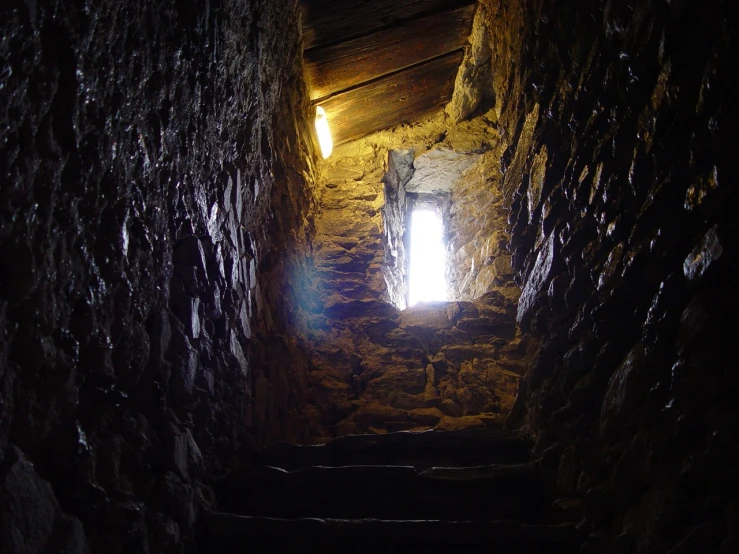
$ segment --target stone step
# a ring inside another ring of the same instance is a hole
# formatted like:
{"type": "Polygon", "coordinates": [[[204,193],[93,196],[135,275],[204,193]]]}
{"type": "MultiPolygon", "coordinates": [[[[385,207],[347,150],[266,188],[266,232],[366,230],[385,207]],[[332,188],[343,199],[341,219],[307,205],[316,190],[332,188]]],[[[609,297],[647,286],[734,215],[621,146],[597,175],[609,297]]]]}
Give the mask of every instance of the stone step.
{"type": "Polygon", "coordinates": [[[431,431],[415,432],[403,431],[384,434],[350,435],[334,439],[323,445],[294,445],[282,443],[266,448],[257,455],[257,463],[292,470],[312,466],[343,466],[355,464],[370,465],[408,465],[422,469],[434,466],[472,466],[496,463],[519,463],[529,460],[529,445],[503,429],[491,428],[454,431],[431,431]]]}
{"type": "Polygon", "coordinates": [[[289,518],[307,517],[405,519],[473,519],[477,520],[512,519],[528,522],[539,522],[551,516],[551,501],[546,484],[534,464],[497,464],[486,466],[459,468],[433,468],[421,471],[409,466],[373,466],[311,467],[293,471],[269,467],[246,468],[231,474],[218,488],[219,505],[226,510],[244,515],[289,518]]]}
{"type": "Polygon", "coordinates": [[[527,525],[510,521],[481,522],[475,521],[348,519],[284,519],[242,516],[217,512],[208,517],[201,551],[216,554],[247,553],[267,553],[274,554],[306,552],[337,553],[474,553],[499,554],[528,553],[569,554],[577,551],[574,524],[562,524],[549,526],[527,525]]]}

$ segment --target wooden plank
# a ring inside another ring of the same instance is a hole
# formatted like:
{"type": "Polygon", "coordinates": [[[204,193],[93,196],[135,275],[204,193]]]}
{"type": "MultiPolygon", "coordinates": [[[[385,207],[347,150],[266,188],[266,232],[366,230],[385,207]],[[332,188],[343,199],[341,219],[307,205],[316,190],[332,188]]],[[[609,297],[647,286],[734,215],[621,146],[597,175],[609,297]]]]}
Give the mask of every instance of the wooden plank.
{"type": "Polygon", "coordinates": [[[305,51],[306,71],[312,101],[357,85],[462,48],[468,39],[476,6],[472,4],[420,18],[368,35],[344,42],[305,51]]]}
{"type": "Polygon", "coordinates": [[[441,107],[451,99],[456,75],[463,56],[463,51],[457,51],[384,77],[364,85],[331,97],[319,105],[325,109],[335,145],[362,137],[368,134],[404,122],[414,121],[441,107]]]}
{"type": "Polygon", "coordinates": [[[301,8],[304,44],[305,50],[322,45],[343,41],[370,33],[391,25],[398,21],[460,6],[474,4],[476,0],[301,0],[301,8]]]}

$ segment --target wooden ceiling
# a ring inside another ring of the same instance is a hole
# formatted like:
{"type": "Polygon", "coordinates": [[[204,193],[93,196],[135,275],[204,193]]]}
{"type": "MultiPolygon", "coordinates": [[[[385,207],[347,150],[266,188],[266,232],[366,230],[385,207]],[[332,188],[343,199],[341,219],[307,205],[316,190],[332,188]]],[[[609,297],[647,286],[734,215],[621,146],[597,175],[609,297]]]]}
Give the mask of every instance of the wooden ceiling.
{"type": "Polygon", "coordinates": [[[440,108],[451,99],[456,75],[470,31],[476,4],[474,0],[301,0],[306,75],[312,101],[325,109],[335,144],[339,144],[400,123],[416,120],[440,108]]]}

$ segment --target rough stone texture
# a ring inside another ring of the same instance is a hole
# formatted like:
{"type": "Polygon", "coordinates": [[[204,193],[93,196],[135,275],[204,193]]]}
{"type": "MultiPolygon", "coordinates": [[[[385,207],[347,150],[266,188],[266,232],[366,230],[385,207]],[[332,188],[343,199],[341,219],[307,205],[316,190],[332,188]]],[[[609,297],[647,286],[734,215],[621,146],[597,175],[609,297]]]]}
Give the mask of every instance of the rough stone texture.
{"type": "Polygon", "coordinates": [[[375,162],[374,150],[366,150],[355,157],[347,158],[324,169],[319,182],[321,195],[319,202],[321,212],[315,221],[316,234],[313,244],[313,262],[316,272],[318,291],[318,300],[329,316],[340,316],[348,310],[361,309],[372,310],[377,300],[388,300],[382,269],[384,256],[382,209],[384,202],[382,172],[375,162]]]}
{"type": "Polygon", "coordinates": [[[466,427],[504,418],[522,372],[526,371],[508,422],[529,433],[560,491],[583,507],[584,552],[734,552],[739,528],[737,332],[736,103],[736,22],[728,2],[581,1],[574,8],[552,0],[482,0],[459,92],[448,112],[340,147],[321,168],[315,190],[304,116],[309,110],[302,90],[297,13],[293,1],[44,2],[9,0],[0,9],[0,522],[3,551],[180,552],[189,550],[201,513],[214,504],[209,480],[249,454],[253,445],[284,439],[306,441],[363,430],[466,427]],[[398,312],[402,299],[404,186],[413,160],[434,148],[481,155],[478,162],[451,189],[447,214],[453,283],[462,301],[398,312]],[[494,88],[495,108],[469,121],[463,118],[486,109],[494,88]],[[509,282],[513,271],[524,296],[509,282]]]}
{"type": "MultiPolygon", "coordinates": [[[[427,198],[439,198],[438,206],[448,205],[447,194],[480,163],[481,155],[499,143],[490,114],[454,126],[443,112],[422,122],[396,127],[338,147],[330,158],[320,163],[317,181],[320,211],[315,220],[316,236],[313,245],[314,286],[318,295],[314,310],[327,310],[330,317],[359,310],[381,309],[376,302],[389,302],[401,309],[405,307],[407,299],[408,238],[405,218],[415,203],[427,198]]],[[[455,224],[459,232],[468,232],[480,223],[469,218],[455,224]]],[[[479,296],[490,289],[482,285],[476,289],[479,296]]],[[[469,204],[462,208],[466,216],[471,208],[469,204]]],[[[485,183],[474,182],[480,190],[485,188],[485,183]]],[[[311,296],[307,290],[302,296],[311,296]]]]}
{"type": "Polygon", "coordinates": [[[477,162],[479,155],[472,153],[459,153],[449,149],[435,148],[417,157],[414,161],[414,171],[412,177],[405,185],[406,193],[422,193],[431,194],[448,193],[459,179],[463,175],[477,162]]]}
{"type": "Polygon", "coordinates": [[[490,34],[490,19],[487,3],[479,2],[477,8],[469,39],[469,45],[465,49],[465,55],[457,73],[453,95],[451,100],[445,108],[445,112],[450,116],[452,122],[457,123],[461,122],[480,108],[492,103],[495,98],[495,91],[493,86],[491,58],[492,54],[492,42],[490,34]]]}
{"type": "Polygon", "coordinates": [[[502,300],[494,292],[475,302],[445,302],[417,305],[401,312],[385,303],[385,313],[347,312],[340,319],[328,320],[330,326],[323,336],[316,334],[310,368],[310,384],[328,436],[354,433],[436,428],[455,429],[501,423],[511,409],[517,391],[526,351],[526,343],[516,336],[515,307],[508,313],[499,307],[502,300]]]}
{"type": "MultiPolygon", "coordinates": [[[[517,389],[526,345],[517,336],[515,319],[518,288],[510,280],[512,272],[471,285],[466,295],[478,302],[448,303],[397,311],[406,304],[407,245],[405,216],[418,202],[437,202],[449,206],[449,191],[475,189],[479,196],[487,199],[485,171],[496,158],[482,155],[499,143],[489,116],[454,126],[443,113],[415,125],[395,128],[337,148],[332,156],[318,165],[319,212],[315,220],[316,236],[313,242],[311,282],[302,295],[315,298],[312,314],[305,318],[305,333],[311,352],[309,379],[315,440],[347,433],[406,429],[461,428],[503,421],[511,406],[517,389]],[[414,178],[420,183],[435,180],[437,185],[414,187],[414,178]],[[464,181],[473,171],[479,178],[464,181]]],[[[476,248],[480,221],[501,226],[495,237],[504,237],[504,219],[499,222],[501,193],[497,192],[497,205],[484,207],[482,219],[462,197],[453,224],[455,240],[470,250],[476,248]]],[[[507,255],[496,250],[485,255],[507,255]]]]}
{"type": "Polygon", "coordinates": [[[61,510],[50,484],[39,476],[32,465],[18,448],[12,447],[5,452],[5,459],[2,465],[2,481],[0,485],[0,544],[4,552],[22,553],[45,552],[84,553],[89,552],[87,541],[81,524],[78,519],[67,516],[61,510]]]}
{"type": "Polygon", "coordinates": [[[507,221],[508,213],[503,207],[500,168],[500,147],[483,154],[476,164],[455,184],[443,218],[447,223],[447,281],[451,298],[463,300],[473,300],[488,292],[497,291],[505,300],[505,305],[509,307],[517,303],[521,291],[514,281],[514,272],[511,266],[511,257],[508,247],[510,240],[507,221]]]}
{"type": "Polygon", "coordinates": [[[254,444],[281,439],[306,440],[308,426],[301,414],[306,397],[306,364],[289,331],[298,299],[284,282],[301,271],[311,197],[312,164],[305,117],[308,107],[302,84],[298,16],[295,2],[179,1],[22,2],[11,0],[0,7],[0,456],[0,519],[3,552],[83,552],[88,539],[92,552],[180,552],[191,547],[197,515],[212,503],[207,481],[237,457],[247,455],[254,444]]]}
{"type": "Polygon", "coordinates": [[[726,2],[584,2],[567,9],[554,0],[485,0],[492,43],[492,72],[500,133],[505,149],[502,158],[504,205],[510,209],[512,267],[517,271],[523,290],[517,318],[535,344],[509,424],[528,429],[557,478],[560,492],[583,498],[585,506],[581,528],[587,538],[582,552],[728,552],[735,549],[739,492],[734,474],[739,461],[736,407],[739,403],[735,341],[737,333],[737,163],[735,74],[736,20],[726,2]]]}
{"type": "Polygon", "coordinates": [[[384,233],[384,250],[385,254],[382,269],[386,284],[390,302],[400,309],[405,309],[409,293],[407,276],[409,269],[409,237],[407,233],[408,200],[405,186],[414,173],[414,149],[398,149],[388,151],[387,170],[383,178],[384,188],[384,204],[382,210],[384,233]]]}

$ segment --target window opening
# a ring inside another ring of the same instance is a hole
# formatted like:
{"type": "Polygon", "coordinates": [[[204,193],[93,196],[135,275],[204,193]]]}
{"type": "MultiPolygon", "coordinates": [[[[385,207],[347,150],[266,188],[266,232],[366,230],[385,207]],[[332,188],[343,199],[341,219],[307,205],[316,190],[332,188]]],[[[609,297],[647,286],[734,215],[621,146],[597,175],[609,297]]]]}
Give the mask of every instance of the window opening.
{"type": "Polygon", "coordinates": [[[409,274],[409,307],[419,302],[442,301],[447,301],[447,287],[445,277],[445,251],[443,243],[443,228],[441,216],[437,212],[426,209],[412,211],[411,218],[410,263],[409,274]]]}

